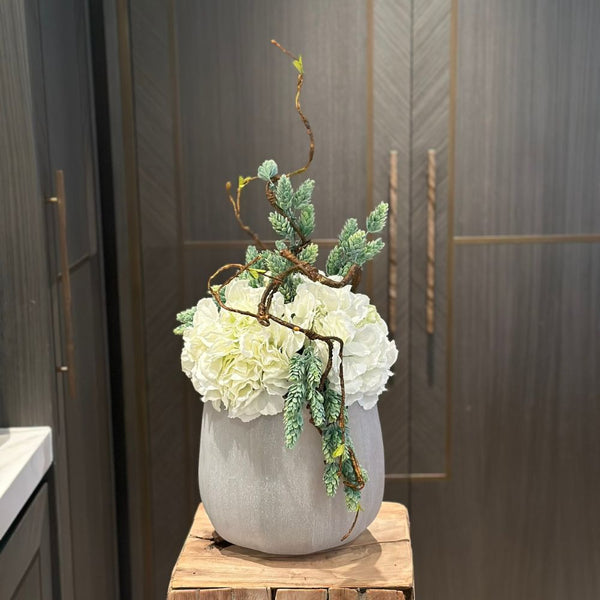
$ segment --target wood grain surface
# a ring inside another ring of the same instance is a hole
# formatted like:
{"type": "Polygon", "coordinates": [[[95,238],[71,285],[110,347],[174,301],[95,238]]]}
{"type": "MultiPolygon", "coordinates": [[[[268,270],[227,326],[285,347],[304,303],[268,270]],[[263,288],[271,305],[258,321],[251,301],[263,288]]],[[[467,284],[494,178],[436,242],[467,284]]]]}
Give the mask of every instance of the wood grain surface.
{"type": "Polygon", "coordinates": [[[600,71],[596,63],[600,50],[600,37],[597,33],[600,20],[600,4],[595,0],[580,0],[571,3],[558,0],[489,0],[474,2],[460,0],[458,4],[458,49],[456,147],[458,157],[456,177],[456,231],[458,235],[582,233],[600,232],[600,205],[598,201],[600,148],[597,132],[600,122],[600,71]]]}
{"type": "Polygon", "coordinates": [[[407,508],[400,504],[385,502],[377,518],[368,529],[351,544],[329,551],[307,556],[289,557],[269,555],[232,545],[218,545],[213,540],[213,528],[201,504],[198,509],[191,529],[172,574],[170,590],[230,587],[235,589],[262,586],[274,588],[388,588],[411,589],[413,584],[412,556],[407,508]]]}
{"type": "Polygon", "coordinates": [[[106,348],[102,259],[98,240],[99,220],[93,105],[91,97],[87,4],[69,0],[59,0],[49,3],[11,0],[0,5],[0,130],[0,172],[5,198],[0,207],[0,321],[2,325],[0,356],[0,425],[18,426],[47,424],[53,427],[54,453],[54,495],[52,511],[56,535],[57,570],[61,578],[61,592],[63,599],[117,597],[116,531],[112,463],[111,414],[106,348]],[[58,301],[65,266],[57,261],[58,236],[55,207],[45,201],[56,194],[54,170],[64,169],[66,196],[66,237],[72,288],[74,366],[78,381],[76,396],[66,392],[64,373],[56,373],[56,367],[63,364],[67,342],[61,324],[66,317],[58,301]],[[86,587],[99,571],[102,575],[91,590],[86,587]]]}
{"type": "Polygon", "coordinates": [[[411,511],[418,596],[498,600],[506,598],[506,581],[513,582],[522,598],[593,598],[600,587],[600,550],[597,533],[600,529],[600,464],[597,458],[600,454],[600,372],[597,365],[600,352],[600,244],[461,246],[456,249],[454,376],[453,415],[455,427],[452,480],[443,483],[413,485],[411,511]]]}
{"type": "Polygon", "coordinates": [[[448,169],[450,81],[450,24],[451,2],[447,0],[414,0],[412,105],[410,237],[410,419],[410,472],[415,473],[444,473],[447,467],[446,444],[446,409],[448,400],[446,374],[447,346],[447,274],[449,173],[448,169]],[[427,267],[428,245],[428,149],[434,149],[436,161],[435,192],[436,202],[434,236],[435,255],[433,319],[435,323],[435,335],[427,334],[427,313],[428,271],[427,267]]]}

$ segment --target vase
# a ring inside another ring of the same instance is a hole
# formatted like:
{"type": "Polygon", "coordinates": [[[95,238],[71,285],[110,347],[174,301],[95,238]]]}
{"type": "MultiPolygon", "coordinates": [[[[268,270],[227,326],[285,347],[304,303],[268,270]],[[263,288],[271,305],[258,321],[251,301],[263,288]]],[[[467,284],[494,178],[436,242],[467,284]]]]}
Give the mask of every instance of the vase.
{"type": "Polygon", "coordinates": [[[333,498],[326,495],[323,479],[324,466],[320,433],[309,422],[309,415],[305,412],[305,427],[294,449],[284,447],[283,415],[261,416],[249,422],[229,417],[226,411],[217,411],[210,403],[206,403],[203,410],[199,462],[199,481],[201,500],[217,533],[230,543],[271,554],[298,555],[327,550],[350,542],[363,532],[375,518],[382,504],[384,485],[384,460],[382,435],[377,406],[368,410],[356,403],[349,407],[349,426],[357,458],[369,474],[368,481],[362,491],[361,510],[351,534],[343,541],[355,518],[355,513],[347,512],[342,484],[333,498]]]}

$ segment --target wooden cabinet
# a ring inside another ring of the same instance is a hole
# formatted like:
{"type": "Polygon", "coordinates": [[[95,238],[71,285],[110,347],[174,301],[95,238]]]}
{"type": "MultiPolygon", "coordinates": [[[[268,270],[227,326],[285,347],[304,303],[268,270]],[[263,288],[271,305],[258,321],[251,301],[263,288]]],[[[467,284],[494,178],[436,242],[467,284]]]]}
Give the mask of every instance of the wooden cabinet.
{"type": "Polygon", "coordinates": [[[53,571],[50,534],[50,515],[48,491],[48,484],[43,483],[30,500],[23,513],[7,533],[0,546],[0,597],[7,600],[57,600],[59,596],[54,593],[57,582],[56,571],[53,578],[53,571]]]}
{"type": "Polygon", "coordinates": [[[0,341],[0,422],[1,426],[50,425],[53,430],[55,466],[53,472],[55,496],[51,516],[57,531],[57,567],[60,572],[61,599],[117,598],[116,522],[104,300],[104,290],[89,49],[87,3],[72,1],[9,0],[0,5],[0,129],[0,165],[3,199],[0,203],[0,320],[3,326],[0,341]],[[65,228],[59,226],[56,203],[47,200],[57,195],[55,172],[64,171],[66,202],[65,228]],[[66,262],[71,285],[71,303],[64,302],[67,274],[60,261],[60,248],[66,248],[66,262]],[[75,386],[67,385],[71,376],[75,386]]]}
{"type": "Polygon", "coordinates": [[[430,438],[440,408],[449,411],[448,461],[451,476],[437,482],[412,482],[411,507],[417,585],[420,598],[501,598],[511,589],[528,598],[592,597],[600,587],[600,551],[594,534],[600,527],[596,506],[600,497],[599,439],[595,433],[600,423],[600,381],[596,364],[600,329],[598,173],[600,110],[595,100],[600,83],[596,61],[600,41],[592,32],[600,20],[600,9],[594,1],[568,5],[547,1],[457,0],[450,11],[449,66],[451,100],[448,136],[450,147],[447,235],[448,269],[446,333],[449,337],[443,353],[448,369],[443,408],[425,394],[412,395],[411,447],[413,470],[437,448],[430,438]]]}

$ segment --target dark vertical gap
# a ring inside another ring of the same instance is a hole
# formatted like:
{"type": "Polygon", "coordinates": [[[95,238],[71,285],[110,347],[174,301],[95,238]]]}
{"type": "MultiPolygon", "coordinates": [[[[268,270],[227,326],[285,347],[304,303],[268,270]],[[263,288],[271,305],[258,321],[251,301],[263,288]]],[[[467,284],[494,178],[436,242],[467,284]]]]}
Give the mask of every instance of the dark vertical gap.
{"type": "Polygon", "coordinates": [[[127,478],[122,361],[121,349],[117,249],[111,144],[108,90],[108,72],[106,60],[106,44],[104,30],[104,14],[102,0],[89,0],[90,28],[90,37],[92,60],[93,93],[95,108],[94,114],[96,131],[101,230],[103,254],[110,384],[112,410],[113,452],[115,484],[115,500],[117,523],[118,564],[119,584],[122,599],[131,597],[131,577],[127,478]]]}
{"type": "MultiPolygon", "coordinates": [[[[412,243],[413,221],[413,96],[414,62],[414,4],[415,0],[411,0],[410,13],[410,41],[409,52],[410,56],[409,71],[409,169],[408,187],[409,215],[408,241],[409,255],[407,264],[409,272],[407,277],[408,285],[408,356],[407,387],[408,415],[408,450],[407,465],[409,474],[413,472],[412,455],[412,350],[412,326],[413,322],[412,305],[412,243]]],[[[412,511],[412,499],[413,483],[409,476],[408,483],[407,500],[409,515],[412,511]]]]}

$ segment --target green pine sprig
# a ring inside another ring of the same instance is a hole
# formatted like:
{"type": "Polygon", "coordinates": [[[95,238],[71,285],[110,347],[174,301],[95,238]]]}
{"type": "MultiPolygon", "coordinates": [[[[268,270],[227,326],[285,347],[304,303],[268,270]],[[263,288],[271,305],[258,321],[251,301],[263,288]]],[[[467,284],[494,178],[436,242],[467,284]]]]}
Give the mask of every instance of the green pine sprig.
{"type": "Polygon", "coordinates": [[[385,226],[387,220],[388,208],[387,203],[380,203],[367,217],[365,230],[359,228],[357,220],[353,218],[348,219],[344,225],[338,238],[338,244],[330,251],[326,265],[326,275],[346,275],[354,263],[362,267],[366,262],[374,258],[384,247],[384,243],[380,237],[373,240],[368,240],[368,234],[380,232],[385,226]]]}

